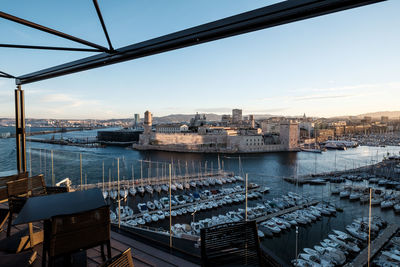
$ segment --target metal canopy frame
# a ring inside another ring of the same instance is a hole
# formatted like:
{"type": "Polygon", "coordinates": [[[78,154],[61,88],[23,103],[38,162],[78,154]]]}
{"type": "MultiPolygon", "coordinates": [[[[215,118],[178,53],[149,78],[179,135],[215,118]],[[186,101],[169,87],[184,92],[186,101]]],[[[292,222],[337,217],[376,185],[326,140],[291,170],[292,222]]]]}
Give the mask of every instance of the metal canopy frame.
{"type": "Polygon", "coordinates": [[[86,52],[103,52],[99,54],[20,76],[5,75],[0,71],[0,77],[5,78],[15,78],[18,85],[26,84],[91,69],[144,57],[229,37],[267,28],[349,9],[384,1],[387,0],[290,0],[250,11],[166,35],[117,49],[113,49],[97,0],[92,0],[108,43],[109,48],[96,44],[11,15],[0,11],[0,17],[6,19],[91,47],[92,48],[77,48],[42,46],[22,45],[0,44],[0,47],[2,47],[75,51],[86,52]]]}
{"type": "Polygon", "coordinates": [[[8,78],[15,79],[17,86],[15,93],[16,139],[17,169],[19,173],[26,172],[26,152],[24,94],[21,85],[96,68],[152,55],[195,45],[233,36],[280,25],[344,10],[379,2],[387,0],[290,0],[218,20],[152,39],[120,48],[114,49],[107,31],[97,0],[93,0],[94,5],[109,47],[105,47],[76,37],[0,11],[0,18],[5,19],[84,45],[90,48],[79,48],[29,45],[21,44],[0,44],[0,47],[26,49],[59,50],[81,52],[100,52],[102,53],[21,76],[16,76],[0,71],[0,78],[8,78]]]}

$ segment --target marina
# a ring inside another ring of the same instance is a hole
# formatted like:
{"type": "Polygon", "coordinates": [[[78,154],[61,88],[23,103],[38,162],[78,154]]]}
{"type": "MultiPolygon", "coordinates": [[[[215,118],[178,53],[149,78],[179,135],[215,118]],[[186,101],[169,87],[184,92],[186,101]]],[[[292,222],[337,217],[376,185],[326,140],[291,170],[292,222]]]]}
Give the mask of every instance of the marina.
{"type": "Polygon", "coordinates": [[[399,1],[375,0],[344,1],[336,0],[278,0],[267,4],[257,1],[202,1],[152,4],[147,1],[116,3],[94,0],[89,3],[55,4],[27,1],[23,5],[6,0],[0,11],[7,41],[0,45],[5,66],[0,71],[1,103],[0,114],[0,267],[74,266],[131,267],[153,266],[206,267],[222,266],[315,267],[400,267],[400,112],[398,106],[400,87],[398,79],[400,39],[392,31],[398,20],[399,1]]]}
{"type": "MultiPolygon", "coordinates": [[[[263,249],[270,252],[276,260],[289,265],[304,248],[312,248],[328,237],[334,230],[346,231],[346,225],[351,224],[353,219],[368,215],[368,206],[359,200],[340,198],[340,191],[344,188],[362,192],[371,186],[381,190],[393,190],[388,182],[382,185],[382,181],[392,181],[389,176],[395,175],[387,161],[382,162],[388,151],[393,155],[399,152],[393,148],[377,148],[359,147],[341,151],[329,151],[322,153],[274,153],[265,155],[233,157],[229,155],[194,155],[160,152],[137,152],[127,149],[114,147],[100,148],[87,148],[63,146],[41,143],[29,143],[28,158],[32,155],[31,161],[32,171],[46,174],[46,180],[52,183],[52,174],[56,183],[63,177],[68,177],[72,184],[71,189],[75,190],[95,188],[105,191],[106,199],[115,215],[112,228],[163,241],[166,247],[169,243],[169,207],[164,205],[169,203],[169,164],[171,164],[171,213],[171,221],[173,246],[182,250],[190,251],[191,255],[199,255],[199,231],[201,227],[245,218],[246,203],[245,198],[245,173],[248,173],[248,185],[258,188],[248,188],[247,214],[249,219],[258,221],[260,243],[263,249]],[[285,177],[316,179],[323,179],[322,183],[291,183],[284,181],[285,177]],[[312,211],[322,216],[315,219],[304,217],[310,205],[318,208],[312,211]],[[324,204],[335,209],[335,215],[322,215],[322,208],[324,204]],[[288,223],[298,216],[299,221],[284,230],[275,228],[284,224],[283,220],[288,223]],[[296,195],[307,202],[297,205],[288,205],[293,200],[288,194],[292,196],[296,195]],[[131,214],[118,220],[118,196],[120,197],[121,213],[131,214]],[[243,177],[234,181],[222,183],[221,178],[243,177]],[[73,168],[63,168],[63,163],[66,159],[73,168]],[[223,204],[224,197],[229,197],[232,203],[223,204]],[[145,211],[141,213],[138,207],[146,206],[145,211]],[[288,206],[278,207],[279,203],[287,203],[288,206]],[[118,187],[118,162],[120,179],[118,187]],[[365,179],[369,180],[369,184],[365,184],[365,179]],[[193,202],[188,201],[192,197],[193,202]]],[[[393,205],[391,209],[383,209],[379,206],[372,206],[373,214],[381,216],[387,221],[400,222],[393,205]]],[[[2,139],[4,143],[11,139],[2,139]]]]}

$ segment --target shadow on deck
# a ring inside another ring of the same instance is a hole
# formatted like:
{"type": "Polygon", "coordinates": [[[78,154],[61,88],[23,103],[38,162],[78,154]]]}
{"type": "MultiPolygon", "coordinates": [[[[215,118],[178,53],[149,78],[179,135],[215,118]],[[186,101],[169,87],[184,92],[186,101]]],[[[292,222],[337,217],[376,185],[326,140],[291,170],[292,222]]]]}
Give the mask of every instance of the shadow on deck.
{"type": "MultiPolygon", "coordinates": [[[[135,266],[186,266],[190,267],[199,266],[188,261],[156,248],[143,243],[127,236],[111,231],[111,253],[113,257],[119,254],[129,248],[131,248],[133,261],[135,266]]],[[[98,266],[103,263],[100,251],[100,246],[87,250],[86,253],[78,253],[72,256],[76,263],[77,264],[72,266],[98,266]]],[[[42,244],[38,244],[32,249],[37,252],[37,258],[32,266],[38,267],[42,266],[42,244]]],[[[24,226],[14,226],[11,230],[11,235],[12,235],[28,227],[24,226]]],[[[2,232],[0,232],[0,242],[6,238],[6,227],[4,227],[2,232]]],[[[35,231],[42,229],[42,223],[35,223],[34,226],[35,231]]],[[[0,251],[0,255],[7,254],[0,251]]],[[[1,206],[5,204],[0,204],[1,206]]]]}

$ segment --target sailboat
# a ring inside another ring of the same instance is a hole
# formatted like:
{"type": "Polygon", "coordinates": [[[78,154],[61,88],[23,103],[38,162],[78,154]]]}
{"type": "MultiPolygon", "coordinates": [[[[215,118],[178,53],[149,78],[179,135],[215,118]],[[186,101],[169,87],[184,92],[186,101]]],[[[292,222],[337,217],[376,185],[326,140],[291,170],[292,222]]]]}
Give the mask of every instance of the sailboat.
{"type": "Polygon", "coordinates": [[[103,160],[102,169],[102,190],[103,198],[106,199],[107,199],[108,195],[108,191],[106,189],[105,191],[104,178],[104,162],[103,160]]]}
{"type": "Polygon", "coordinates": [[[186,160],[185,171],[185,181],[183,185],[185,189],[188,189],[186,190],[190,189],[190,183],[188,181],[188,167],[187,162],[186,160]]]}
{"type": "Polygon", "coordinates": [[[151,185],[149,185],[151,184],[147,185],[146,184],[145,189],[148,193],[153,194],[154,191],[151,185]]]}
{"type": "Polygon", "coordinates": [[[139,194],[140,192],[142,195],[146,192],[145,191],[143,184],[143,171],[142,160],[140,161],[141,163],[141,186],[138,187],[139,194]]]}
{"type": "Polygon", "coordinates": [[[128,196],[128,190],[126,188],[122,188],[120,191],[120,196],[123,200],[127,201],[126,200],[128,196]]]}
{"type": "Polygon", "coordinates": [[[137,191],[136,190],[134,180],[134,173],[133,164],[132,167],[132,185],[129,189],[129,193],[131,196],[135,196],[137,191]]]}
{"type": "Polygon", "coordinates": [[[160,194],[162,189],[160,185],[155,185],[154,188],[155,191],[160,194]]]}

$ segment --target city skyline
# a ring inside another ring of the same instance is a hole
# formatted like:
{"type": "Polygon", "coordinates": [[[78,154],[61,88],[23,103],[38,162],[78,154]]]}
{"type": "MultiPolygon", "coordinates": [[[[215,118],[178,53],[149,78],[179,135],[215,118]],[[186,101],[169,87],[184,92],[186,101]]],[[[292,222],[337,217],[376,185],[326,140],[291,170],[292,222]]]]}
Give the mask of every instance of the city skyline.
{"type": "MultiPolygon", "coordinates": [[[[277,27],[129,62],[23,86],[26,96],[26,116],[34,118],[75,119],[83,118],[94,119],[127,118],[148,109],[158,116],[172,114],[215,113],[220,114],[229,113],[232,107],[242,108],[247,114],[265,114],[298,116],[304,113],[320,117],[330,117],[344,115],[356,115],[376,111],[399,110],[400,84],[397,71],[400,67],[400,37],[394,33],[400,26],[396,11],[400,6],[399,2],[390,1],[277,27]]],[[[100,2],[113,44],[118,47],[217,19],[266,5],[247,1],[213,3],[208,1],[200,3],[195,2],[152,5],[144,2],[123,4],[114,6],[106,2],[100,2]],[[141,29],[137,24],[139,18],[148,24],[149,30],[141,29]],[[129,28],[129,34],[123,34],[129,28]]],[[[79,36],[85,36],[92,41],[105,44],[105,40],[91,3],[83,3],[48,5],[41,3],[17,5],[5,0],[3,11],[79,36]],[[57,19],[59,8],[72,15],[57,19]]],[[[25,51],[2,48],[0,54],[3,59],[0,65],[1,70],[10,70],[11,74],[17,75],[86,56],[88,53],[25,51]]],[[[55,37],[51,37],[19,25],[2,20],[1,36],[8,36],[4,43],[46,44],[62,45],[71,44],[55,37]]],[[[0,117],[14,117],[14,80],[0,80],[0,117]]]]}

